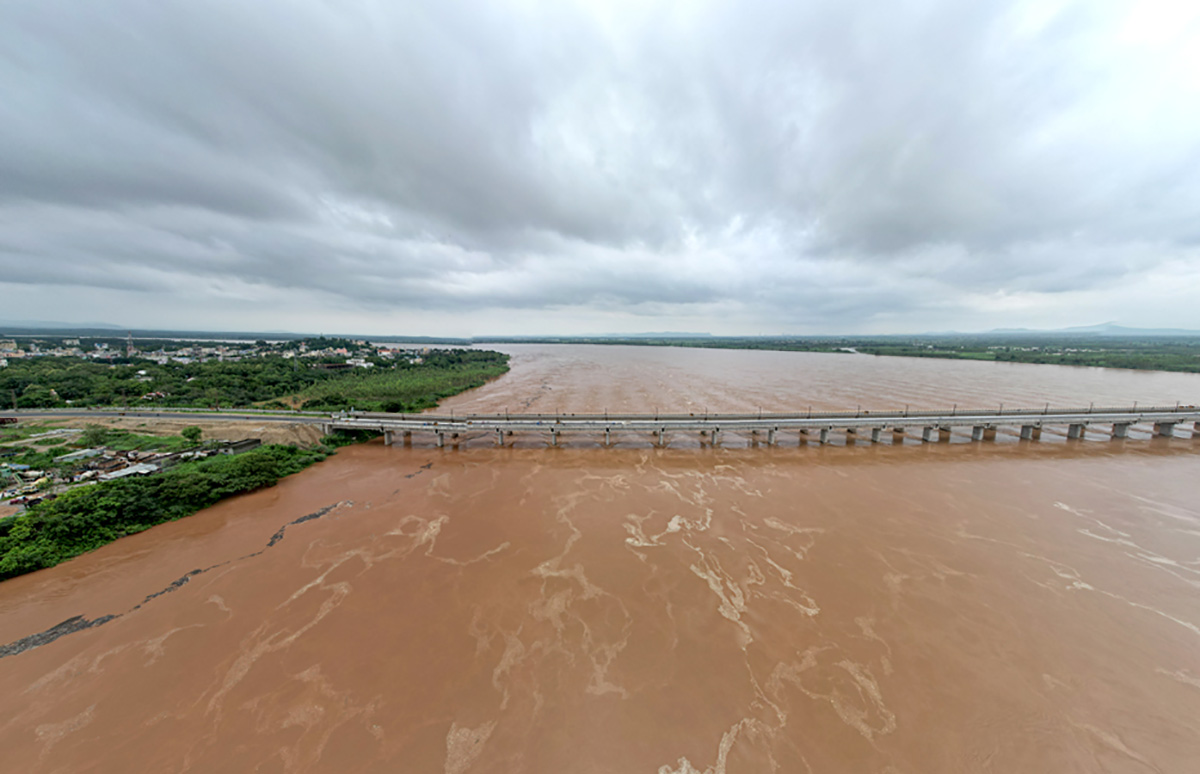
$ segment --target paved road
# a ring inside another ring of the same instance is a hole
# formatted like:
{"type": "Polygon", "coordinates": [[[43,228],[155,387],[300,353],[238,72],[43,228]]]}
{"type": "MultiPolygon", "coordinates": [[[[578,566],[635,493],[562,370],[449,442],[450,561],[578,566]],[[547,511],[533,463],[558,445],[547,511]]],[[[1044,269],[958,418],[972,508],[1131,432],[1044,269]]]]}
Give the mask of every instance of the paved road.
{"type": "Polygon", "coordinates": [[[12,411],[0,411],[0,416],[28,419],[100,418],[124,417],[141,418],[199,419],[229,421],[245,421],[318,424],[329,421],[329,415],[321,414],[230,412],[195,410],[186,411],[102,410],[26,410],[12,411]]]}

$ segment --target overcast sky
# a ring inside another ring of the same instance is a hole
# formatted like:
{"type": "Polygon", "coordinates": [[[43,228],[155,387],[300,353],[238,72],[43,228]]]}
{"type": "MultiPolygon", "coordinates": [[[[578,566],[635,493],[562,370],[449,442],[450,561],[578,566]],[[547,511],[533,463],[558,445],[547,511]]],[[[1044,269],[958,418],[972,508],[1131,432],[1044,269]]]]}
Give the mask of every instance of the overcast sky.
{"type": "Polygon", "coordinates": [[[0,319],[95,321],[138,327],[470,335],[680,330],[735,334],[905,332],[1078,325],[1114,320],[1137,326],[1200,327],[1200,2],[848,0],[737,2],[418,0],[8,0],[0,5],[0,319]]]}

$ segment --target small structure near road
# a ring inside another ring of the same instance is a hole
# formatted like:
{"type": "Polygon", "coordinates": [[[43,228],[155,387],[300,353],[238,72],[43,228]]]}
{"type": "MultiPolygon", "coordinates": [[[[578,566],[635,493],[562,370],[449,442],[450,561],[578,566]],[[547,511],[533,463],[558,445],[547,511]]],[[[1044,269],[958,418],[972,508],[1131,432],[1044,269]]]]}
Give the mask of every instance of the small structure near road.
{"type": "Polygon", "coordinates": [[[135,475],[147,475],[155,473],[160,469],[158,465],[151,463],[139,463],[109,473],[105,473],[98,476],[99,481],[109,481],[135,475]]]}
{"type": "Polygon", "coordinates": [[[55,458],[56,462],[66,463],[78,461],[101,455],[105,451],[101,448],[89,448],[80,450],[59,456],[55,458]]]}

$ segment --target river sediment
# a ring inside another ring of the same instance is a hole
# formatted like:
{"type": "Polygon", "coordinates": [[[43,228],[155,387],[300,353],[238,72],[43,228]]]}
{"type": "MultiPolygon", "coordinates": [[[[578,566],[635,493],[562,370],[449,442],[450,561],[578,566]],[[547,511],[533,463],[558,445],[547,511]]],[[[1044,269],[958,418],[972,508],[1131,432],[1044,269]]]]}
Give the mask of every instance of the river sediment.
{"type": "MultiPolygon", "coordinates": [[[[57,567],[0,584],[0,642],[11,643],[70,621],[120,616],[0,659],[0,748],[13,771],[547,772],[970,771],[1189,771],[1200,758],[1200,511],[1194,501],[1198,446],[1180,438],[1127,444],[1117,453],[1110,443],[748,448],[409,448],[373,443],[351,448],[275,486],[125,539],[57,567]]],[[[516,381],[573,373],[551,349],[540,366],[514,361],[516,381]]],[[[593,409],[557,376],[561,405],[593,409]]],[[[476,406],[494,406],[504,379],[475,394],[476,406]]],[[[1044,392],[1065,389],[1051,367],[1044,392]]],[[[983,383],[952,388],[986,393],[983,383]]],[[[625,374],[632,391],[647,386],[625,374]]]]}

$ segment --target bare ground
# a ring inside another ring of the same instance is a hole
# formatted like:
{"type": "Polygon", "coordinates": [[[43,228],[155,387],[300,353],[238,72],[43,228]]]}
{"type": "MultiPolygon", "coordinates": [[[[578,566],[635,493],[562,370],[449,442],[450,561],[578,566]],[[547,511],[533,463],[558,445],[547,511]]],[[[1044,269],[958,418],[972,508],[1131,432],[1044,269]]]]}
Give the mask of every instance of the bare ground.
{"type": "Polygon", "coordinates": [[[322,436],[320,428],[312,424],[275,422],[233,421],[198,417],[160,418],[130,417],[89,417],[85,419],[73,418],[48,422],[47,427],[70,427],[81,428],[91,424],[124,429],[141,435],[178,435],[183,428],[194,425],[202,428],[204,440],[220,439],[232,441],[255,438],[267,443],[296,444],[303,446],[316,445],[322,436]]]}

